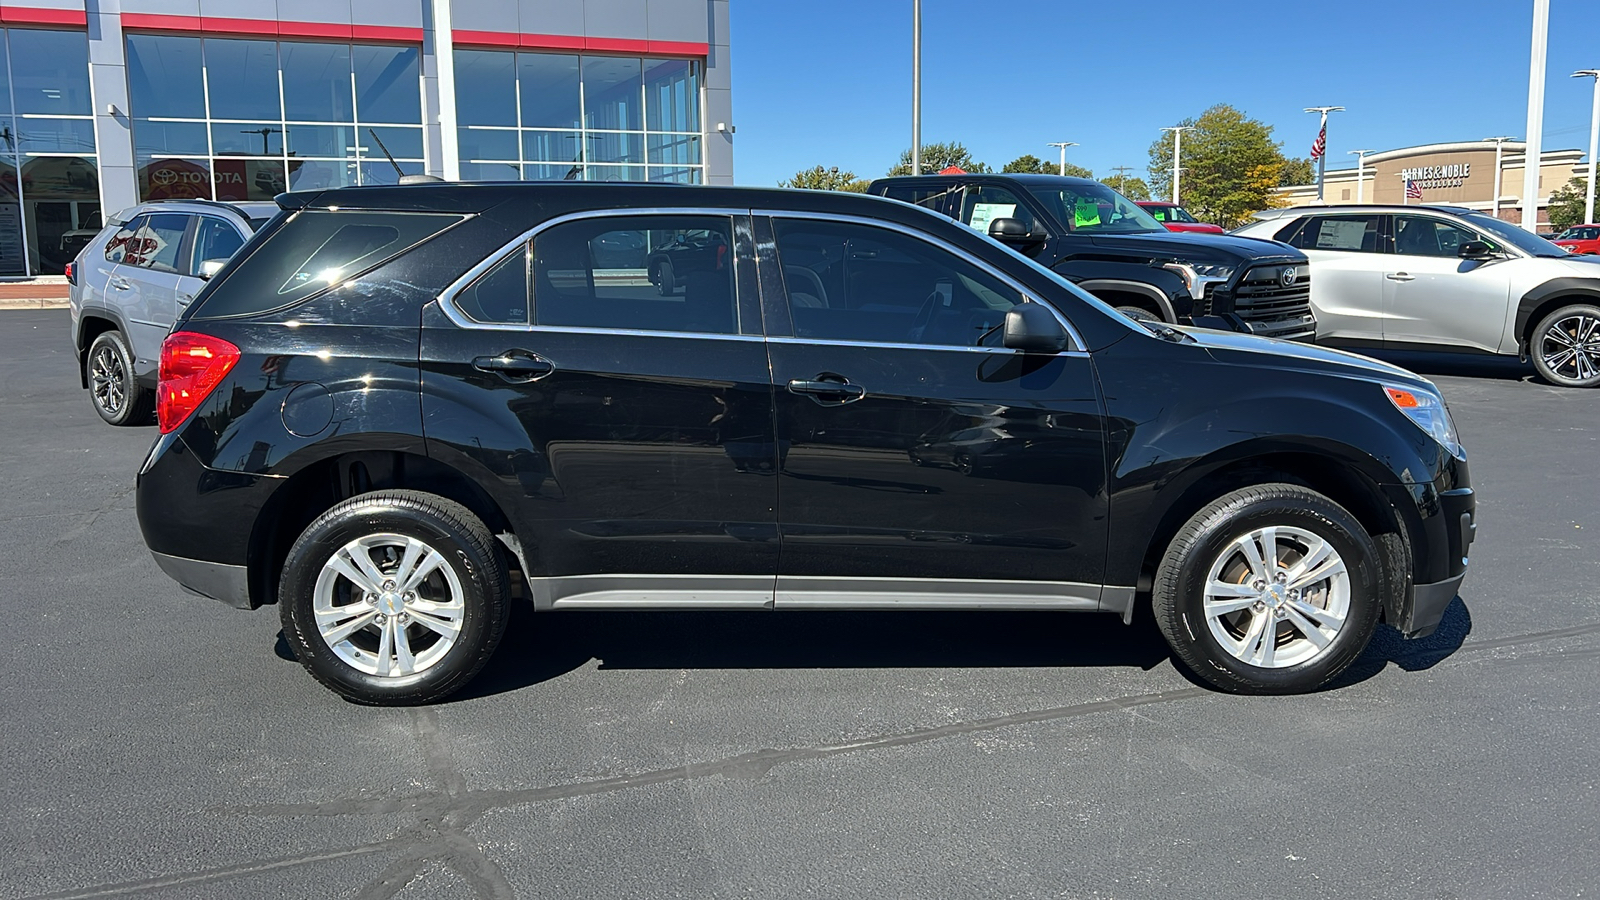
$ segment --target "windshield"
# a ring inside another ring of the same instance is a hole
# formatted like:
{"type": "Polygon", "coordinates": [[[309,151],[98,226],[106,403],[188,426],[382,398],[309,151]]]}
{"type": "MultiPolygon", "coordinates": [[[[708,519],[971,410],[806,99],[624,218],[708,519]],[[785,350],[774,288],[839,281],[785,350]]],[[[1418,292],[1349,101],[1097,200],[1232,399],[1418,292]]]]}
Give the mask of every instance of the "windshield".
{"type": "Polygon", "coordinates": [[[1462,218],[1477,228],[1526,253],[1537,257],[1566,258],[1568,254],[1566,250],[1552,243],[1547,239],[1529,232],[1516,225],[1499,220],[1487,215],[1474,213],[1465,215],[1462,218]]]}
{"type": "Polygon", "coordinates": [[[1104,185],[1096,183],[1035,187],[1030,190],[1049,210],[1054,217],[1072,232],[1118,234],[1160,232],[1165,230],[1159,221],[1131,201],[1104,185]]]}
{"type": "Polygon", "coordinates": [[[1588,227],[1575,227],[1568,229],[1557,236],[1556,240],[1593,240],[1600,237],[1600,228],[1588,227]]]}

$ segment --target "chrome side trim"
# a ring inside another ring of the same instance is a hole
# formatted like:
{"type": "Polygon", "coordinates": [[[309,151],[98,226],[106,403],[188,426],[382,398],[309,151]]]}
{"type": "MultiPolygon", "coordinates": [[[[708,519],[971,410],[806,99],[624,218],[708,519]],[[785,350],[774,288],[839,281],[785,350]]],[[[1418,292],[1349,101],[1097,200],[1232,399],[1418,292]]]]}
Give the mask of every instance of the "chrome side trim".
{"type": "MultiPolygon", "coordinates": [[[[479,277],[507,256],[522,249],[531,240],[545,230],[571,221],[607,217],[664,215],[704,215],[729,218],[731,235],[733,231],[732,220],[735,216],[748,215],[748,210],[732,208],[660,207],[586,210],[562,215],[546,220],[531,228],[489,255],[448,286],[438,297],[440,307],[450,321],[460,327],[471,329],[524,332],[535,330],[558,330],[531,324],[480,323],[468,317],[456,307],[454,301],[457,295],[479,277]]],[[[701,334],[693,332],[640,332],[650,334],[701,334]]],[[[613,329],[583,329],[593,333],[614,333],[613,329]]]]}
{"type": "MultiPolygon", "coordinates": [[[[793,337],[784,336],[764,339],[770,343],[837,346],[867,347],[881,349],[899,349],[923,351],[931,350],[1016,355],[1024,351],[1001,347],[971,347],[954,345],[886,343],[819,338],[793,337]]],[[[1040,356],[1047,355],[1073,357],[1089,357],[1088,351],[1072,350],[1051,354],[1035,354],[1040,356]]]]}
{"type": "Polygon", "coordinates": [[[595,575],[531,577],[527,579],[536,609],[601,608],[650,608],[713,609],[722,608],[769,609],[773,605],[774,576],[719,575],[602,574],[595,575]]]}
{"type": "Polygon", "coordinates": [[[1103,611],[1117,613],[1126,625],[1131,623],[1135,605],[1136,587],[1128,587],[1104,586],[1102,590],[1099,608],[1103,611]]]}
{"type": "Polygon", "coordinates": [[[914,609],[1053,609],[1095,611],[1101,609],[1102,585],[1063,582],[955,579],[848,578],[780,575],[777,580],[775,608],[914,609]]]}
{"type": "MultiPolygon", "coordinates": [[[[1052,305],[1036,299],[1038,292],[1025,286],[1018,281],[941,238],[921,231],[912,229],[895,222],[858,216],[801,211],[764,209],[751,209],[749,215],[773,218],[802,219],[849,223],[882,228],[898,232],[938,247],[957,256],[1010,286],[1029,299],[1050,310],[1072,339],[1076,347],[1081,349],[1088,347],[1080,334],[1061,312],[1052,305]]],[[[954,221],[941,216],[945,222],[954,221]]]]}

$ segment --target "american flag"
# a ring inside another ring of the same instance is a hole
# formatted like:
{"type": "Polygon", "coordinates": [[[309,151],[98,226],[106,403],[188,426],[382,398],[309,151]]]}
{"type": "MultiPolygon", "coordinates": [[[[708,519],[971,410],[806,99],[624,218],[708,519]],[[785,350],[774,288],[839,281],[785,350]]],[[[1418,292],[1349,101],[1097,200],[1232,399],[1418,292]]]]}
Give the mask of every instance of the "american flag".
{"type": "Polygon", "coordinates": [[[1405,197],[1408,199],[1422,199],[1423,195],[1420,183],[1414,180],[1407,179],[1405,185],[1405,197]]]}
{"type": "Polygon", "coordinates": [[[1325,154],[1326,144],[1326,126],[1324,123],[1312,146],[1310,155],[1312,160],[1316,160],[1320,158],[1325,154]]]}

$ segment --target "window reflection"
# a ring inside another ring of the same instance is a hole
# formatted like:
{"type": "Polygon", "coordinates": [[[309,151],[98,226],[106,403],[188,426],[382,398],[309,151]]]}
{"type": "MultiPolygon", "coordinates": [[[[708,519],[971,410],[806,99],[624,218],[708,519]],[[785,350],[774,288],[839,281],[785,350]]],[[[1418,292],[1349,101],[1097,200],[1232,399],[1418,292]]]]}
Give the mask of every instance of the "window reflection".
{"type": "Polygon", "coordinates": [[[281,43],[280,48],[286,119],[292,121],[331,122],[354,122],[354,106],[351,78],[350,46],[344,45],[309,43],[281,43]]]}
{"type": "Polygon", "coordinates": [[[210,104],[210,115],[215,118],[280,120],[283,114],[280,102],[277,43],[271,41],[221,39],[207,39],[204,43],[204,59],[210,104]]]}

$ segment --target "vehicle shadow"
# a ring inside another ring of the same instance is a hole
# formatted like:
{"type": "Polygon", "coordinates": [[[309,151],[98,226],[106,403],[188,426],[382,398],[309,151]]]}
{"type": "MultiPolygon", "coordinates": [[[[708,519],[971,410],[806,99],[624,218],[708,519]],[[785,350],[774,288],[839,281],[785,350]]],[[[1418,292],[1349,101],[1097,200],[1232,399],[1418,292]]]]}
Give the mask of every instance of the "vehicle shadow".
{"type": "Polygon", "coordinates": [[[1148,671],[1169,658],[1169,651],[1152,620],[1137,618],[1131,628],[1113,616],[1039,611],[747,611],[619,612],[567,611],[537,614],[522,603],[515,607],[502,644],[484,671],[448,703],[522,689],[560,676],[598,659],[601,669],[787,669],[846,668],[1137,667],[1148,671]]]}
{"type": "Polygon", "coordinates": [[[1408,672],[1422,671],[1433,667],[1459,650],[1472,629],[1470,610],[1458,594],[1447,607],[1437,630],[1427,637],[1407,640],[1392,626],[1380,625],[1366,649],[1346,671],[1325,686],[1323,690],[1333,690],[1364,681],[1380,673],[1391,663],[1408,672]]]}

